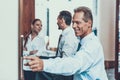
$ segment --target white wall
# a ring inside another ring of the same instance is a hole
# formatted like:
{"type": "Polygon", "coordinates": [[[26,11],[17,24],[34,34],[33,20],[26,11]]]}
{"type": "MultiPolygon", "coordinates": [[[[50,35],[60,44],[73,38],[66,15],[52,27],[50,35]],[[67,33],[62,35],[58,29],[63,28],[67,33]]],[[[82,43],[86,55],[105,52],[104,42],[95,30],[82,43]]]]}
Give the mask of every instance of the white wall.
{"type": "Polygon", "coordinates": [[[116,0],[98,0],[98,13],[99,19],[98,17],[99,31],[98,29],[99,33],[98,31],[100,39],[102,43],[104,49],[105,57],[106,60],[114,60],[115,58],[114,59],[115,55],[115,14],[116,0]]]}
{"type": "Polygon", "coordinates": [[[73,15],[73,9],[74,9],[80,6],[86,6],[92,9],[93,8],[93,4],[92,0],[91,1],[89,0],[71,0],[70,2],[67,0],[48,0],[50,1],[44,0],[35,0],[35,16],[36,18],[40,18],[42,20],[43,26],[44,31],[47,31],[44,29],[48,29],[45,27],[47,26],[46,19],[47,19],[46,16],[46,8],[49,8],[50,11],[49,12],[50,15],[49,18],[50,16],[49,21],[50,22],[49,25],[49,47],[57,47],[58,42],[59,34],[61,34],[61,30],[58,30],[58,27],[56,23],[57,23],[57,17],[60,11],[65,10],[69,10],[73,15]]]}
{"type": "Polygon", "coordinates": [[[18,0],[0,0],[0,80],[18,80],[18,44],[17,46],[18,42],[18,0]]]}

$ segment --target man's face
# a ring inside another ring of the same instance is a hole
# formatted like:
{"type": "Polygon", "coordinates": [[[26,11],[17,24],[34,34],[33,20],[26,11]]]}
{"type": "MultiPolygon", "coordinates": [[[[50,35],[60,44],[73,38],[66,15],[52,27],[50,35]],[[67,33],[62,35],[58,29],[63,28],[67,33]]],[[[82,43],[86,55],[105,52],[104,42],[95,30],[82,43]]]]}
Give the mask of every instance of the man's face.
{"type": "Polygon", "coordinates": [[[61,19],[58,15],[57,21],[58,29],[62,29],[62,27],[63,23],[62,18],[61,19]]]}
{"type": "Polygon", "coordinates": [[[75,32],[75,35],[82,38],[86,36],[89,32],[91,27],[91,23],[90,22],[92,21],[88,22],[90,21],[86,22],[83,20],[84,16],[84,13],[82,12],[78,12],[74,14],[72,22],[73,24],[72,25],[75,32]]]}

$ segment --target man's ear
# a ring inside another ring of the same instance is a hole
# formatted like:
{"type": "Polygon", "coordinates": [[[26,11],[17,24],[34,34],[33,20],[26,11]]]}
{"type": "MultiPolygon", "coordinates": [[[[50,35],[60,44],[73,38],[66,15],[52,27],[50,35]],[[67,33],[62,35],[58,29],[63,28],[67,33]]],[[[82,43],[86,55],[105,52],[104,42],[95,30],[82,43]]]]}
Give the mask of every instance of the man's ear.
{"type": "Polygon", "coordinates": [[[93,27],[90,25],[92,25],[92,21],[90,20],[88,20],[87,24],[88,22],[88,28],[89,28],[93,27]]]}
{"type": "Polygon", "coordinates": [[[65,24],[65,22],[64,18],[61,19],[63,24],[64,21],[65,24]]]}

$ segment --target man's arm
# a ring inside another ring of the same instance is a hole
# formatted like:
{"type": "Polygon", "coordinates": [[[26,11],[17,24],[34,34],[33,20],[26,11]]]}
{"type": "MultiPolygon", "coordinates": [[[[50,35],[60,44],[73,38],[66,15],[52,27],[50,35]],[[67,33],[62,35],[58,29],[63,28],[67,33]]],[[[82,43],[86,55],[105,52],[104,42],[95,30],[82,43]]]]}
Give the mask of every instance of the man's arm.
{"type": "Polygon", "coordinates": [[[33,70],[31,71],[42,71],[43,69],[43,60],[38,57],[29,56],[25,57],[23,58],[27,60],[32,60],[24,65],[31,66],[29,67],[33,70]]]}
{"type": "MultiPolygon", "coordinates": [[[[44,60],[38,59],[40,58],[32,57],[27,57],[24,59],[28,59],[32,61],[29,62],[30,68],[32,68],[33,71],[43,71],[43,70],[47,72],[58,74],[67,75],[71,75],[77,72],[78,70],[80,73],[85,71],[89,69],[92,64],[93,64],[94,60],[95,57],[94,56],[95,54],[95,56],[99,54],[94,53],[90,51],[89,52],[89,48],[93,48],[91,47],[92,46],[88,47],[87,51],[88,49],[87,53],[85,48],[84,50],[84,48],[77,52],[75,56],[74,54],[74,57],[59,58],[44,60]],[[93,56],[91,56],[92,53],[93,56]]],[[[100,56],[97,57],[96,62],[97,61],[98,61],[100,60],[100,56]]]]}

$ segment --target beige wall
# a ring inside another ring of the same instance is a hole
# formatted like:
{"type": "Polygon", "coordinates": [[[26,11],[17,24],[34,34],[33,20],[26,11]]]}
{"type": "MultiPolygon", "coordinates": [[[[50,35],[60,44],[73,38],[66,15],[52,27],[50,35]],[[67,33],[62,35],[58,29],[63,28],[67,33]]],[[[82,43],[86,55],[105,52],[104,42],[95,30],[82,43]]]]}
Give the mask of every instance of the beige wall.
{"type": "Polygon", "coordinates": [[[98,19],[99,29],[98,31],[99,37],[102,43],[104,50],[105,56],[105,60],[114,60],[115,58],[114,59],[115,55],[115,5],[116,7],[115,3],[116,5],[116,0],[97,0],[99,1],[98,4],[98,14],[99,18],[98,19]]]}
{"type": "Polygon", "coordinates": [[[18,80],[18,0],[0,0],[0,80],[18,80]]]}

